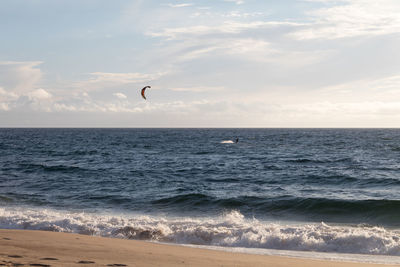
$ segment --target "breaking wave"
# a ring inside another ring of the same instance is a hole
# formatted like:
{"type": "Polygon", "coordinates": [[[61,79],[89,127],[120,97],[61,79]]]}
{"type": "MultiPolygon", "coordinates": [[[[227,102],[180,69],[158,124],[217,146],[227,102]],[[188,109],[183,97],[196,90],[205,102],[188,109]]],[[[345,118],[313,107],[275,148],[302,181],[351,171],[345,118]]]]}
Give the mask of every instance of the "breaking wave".
{"type": "Polygon", "coordinates": [[[231,144],[235,143],[231,140],[224,140],[219,143],[223,144],[231,144]]]}
{"type": "Polygon", "coordinates": [[[0,208],[0,228],[15,229],[25,229],[75,233],[108,237],[144,240],[180,244],[186,244],[238,248],[254,248],[299,251],[307,251],[337,253],[345,253],[400,256],[400,231],[376,226],[362,225],[347,226],[329,225],[322,222],[313,224],[281,224],[258,220],[254,218],[246,218],[237,211],[232,211],[213,218],[168,217],[164,216],[99,214],[55,211],[47,209],[14,208],[0,208]]]}

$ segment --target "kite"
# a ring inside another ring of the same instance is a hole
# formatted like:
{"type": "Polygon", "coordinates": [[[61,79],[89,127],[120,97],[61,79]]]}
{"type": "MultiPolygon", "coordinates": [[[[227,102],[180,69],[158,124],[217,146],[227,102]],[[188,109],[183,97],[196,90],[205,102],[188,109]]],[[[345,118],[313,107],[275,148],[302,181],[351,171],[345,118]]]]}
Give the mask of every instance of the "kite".
{"type": "Polygon", "coordinates": [[[143,97],[146,101],[145,91],[147,88],[151,88],[151,86],[145,86],[141,91],[142,98],[143,97]]]}

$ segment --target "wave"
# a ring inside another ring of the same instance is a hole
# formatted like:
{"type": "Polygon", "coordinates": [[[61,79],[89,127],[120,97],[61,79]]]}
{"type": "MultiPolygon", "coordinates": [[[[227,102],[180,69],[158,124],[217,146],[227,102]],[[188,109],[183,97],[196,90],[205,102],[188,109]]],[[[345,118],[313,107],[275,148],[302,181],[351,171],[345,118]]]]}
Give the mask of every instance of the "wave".
{"type": "Polygon", "coordinates": [[[0,208],[0,227],[11,229],[26,229],[65,232],[120,238],[145,240],[171,243],[227,247],[255,248],[300,251],[308,251],[338,253],[347,253],[400,256],[400,231],[365,225],[347,226],[332,226],[324,223],[289,225],[260,221],[254,218],[246,218],[237,211],[232,211],[213,218],[168,217],[164,216],[96,214],[65,212],[46,209],[9,208],[0,208]]]}
{"type": "Polygon", "coordinates": [[[317,163],[315,164],[322,163],[339,163],[348,162],[350,163],[355,161],[351,158],[347,157],[345,158],[330,159],[326,158],[325,159],[321,158],[318,159],[314,158],[305,158],[289,159],[285,160],[286,162],[291,163],[317,163]]]}
{"type": "Polygon", "coordinates": [[[364,222],[388,226],[400,226],[400,200],[376,200],[372,199],[362,200],[331,199],[327,198],[309,198],[295,197],[288,195],[283,195],[279,197],[240,196],[232,198],[219,198],[204,194],[193,193],[177,195],[152,201],[153,208],[157,208],[171,210],[175,209],[184,210],[195,210],[199,211],[210,210],[219,210],[234,209],[239,210],[245,214],[257,214],[264,217],[288,219],[293,218],[302,218],[313,222],[320,221],[326,221],[342,223],[360,223],[364,222]]]}
{"type": "Polygon", "coordinates": [[[400,185],[400,179],[396,177],[358,177],[354,175],[344,174],[339,174],[335,175],[310,175],[298,176],[304,181],[308,184],[323,185],[332,185],[343,184],[351,186],[352,185],[357,185],[361,186],[366,185],[370,187],[374,186],[383,187],[391,185],[400,185]]]}
{"type": "Polygon", "coordinates": [[[12,202],[14,201],[12,198],[0,195],[0,204],[12,202]]]}
{"type": "Polygon", "coordinates": [[[73,172],[85,170],[77,166],[73,166],[60,164],[56,165],[41,164],[37,164],[33,163],[28,164],[22,163],[24,164],[19,164],[20,167],[23,171],[28,172],[32,172],[40,170],[47,172],[73,172]]]}
{"type": "Polygon", "coordinates": [[[71,152],[72,155],[82,156],[89,155],[94,155],[99,153],[99,151],[95,149],[91,150],[76,150],[71,152]]]}
{"type": "Polygon", "coordinates": [[[240,183],[241,181],[241,179],[235,178],[219,178],[221,179],[213,178],[208,178],[204,180],[205,182],[222,183],[240,183]]]}
{"type": "Polygon", "coordinates": [[[215,198],[202,194],[192,193],[194,194],[185,194],[179,195],[172,197],[164,198],[157,200],[153,201],[152,204],[169,205],[183,204],[192,205],[206,205],[210,204],[213,200],[215,198]]]}

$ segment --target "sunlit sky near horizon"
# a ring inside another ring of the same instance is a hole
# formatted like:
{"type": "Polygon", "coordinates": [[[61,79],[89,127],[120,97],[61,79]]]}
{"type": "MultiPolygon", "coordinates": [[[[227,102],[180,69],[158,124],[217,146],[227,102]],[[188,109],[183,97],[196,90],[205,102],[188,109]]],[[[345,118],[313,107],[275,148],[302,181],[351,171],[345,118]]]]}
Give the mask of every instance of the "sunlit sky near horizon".
{"type": "Polygon", "coordinates": [[[278,0],[272,1],[250,0],[195,0],[191,1],[117,0],[1,0],[0,8],[0,127],[400,127],[400,0],[278,0]],[[147,101],[141,98],[140,89],[146,85],[153,86],[147,92],[147,101]]]}

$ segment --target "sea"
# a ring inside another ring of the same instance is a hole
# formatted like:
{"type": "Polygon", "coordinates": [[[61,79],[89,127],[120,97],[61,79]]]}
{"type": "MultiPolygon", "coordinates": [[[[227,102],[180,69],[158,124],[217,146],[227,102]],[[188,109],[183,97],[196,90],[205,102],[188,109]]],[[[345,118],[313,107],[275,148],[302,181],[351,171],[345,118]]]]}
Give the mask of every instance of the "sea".
{"type": "Polygon", "coordinates": [[[258,254],[382,263],[400,263],[400,129],[170,129],[48,128],[1,128],[0,133],[0,228],[41,230],[130,239],[258,254]]]}

